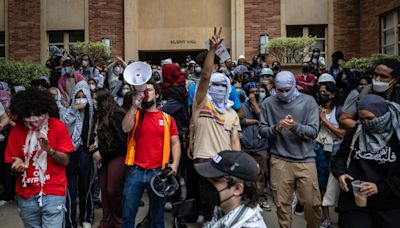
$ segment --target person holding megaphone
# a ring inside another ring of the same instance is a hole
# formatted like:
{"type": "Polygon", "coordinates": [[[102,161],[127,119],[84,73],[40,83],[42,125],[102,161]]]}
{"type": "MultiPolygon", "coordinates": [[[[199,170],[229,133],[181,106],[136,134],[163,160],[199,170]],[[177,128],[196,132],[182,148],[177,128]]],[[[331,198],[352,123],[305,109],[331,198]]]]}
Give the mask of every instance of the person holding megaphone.
{"type": "Polygon", "coordinates": [[[122,128],[124,132],[128,134],[127,152],[125,160],[125,164],[127,168],[123,193],[123,216],[122,227],[135,227],[135,219],[144,189],[148,189],[149,199],[149,209],[151,220],[151,227],[164,227],[164,214],[165,198],[159,197],[151,190],[150,183],[151,178],[158,174],[168,166],[170,155],[172,153],[172,164],[169,165],[173,173],[177,173],[180,157],[180,144],[177,127],[174,119],[169,115],[157,109],[156,102],[161,96],[161,90],[154,81],[150,80],[151,74],[151,69],[148,64],[141,62],[136,62],[129,65],[124,73],[124,80],[135,86],[136,93],[133,97],[132,106],[125,116],[122,122],[122,128]]]}

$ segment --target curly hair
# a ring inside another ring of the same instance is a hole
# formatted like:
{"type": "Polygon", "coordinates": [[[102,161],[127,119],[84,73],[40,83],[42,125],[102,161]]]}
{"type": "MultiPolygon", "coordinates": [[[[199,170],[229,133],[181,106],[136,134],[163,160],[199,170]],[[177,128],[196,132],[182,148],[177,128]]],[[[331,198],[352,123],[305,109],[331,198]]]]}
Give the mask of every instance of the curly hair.
{"type": "Polygon", "coordinates": [[[31,87],[26,90],[16,93],[11,99],[11,103],[10,107],[11,113],[16,115],[19,117],[29,117],[33,115],[38,115],[55,113],[57,110],[57,106],[54,98],[48,90],[41,90],[35,87],[31,87]]]}
{"type": "Polygon", "coordinates": [[[116,127],[114,125],[113,116],[114,112],[118,111],[125,112],[117,104],[114,100],[112,95],[110,91],[106,89],[100,89],[95,92],[98,106],[97,107],[96,113],[94,117],[95,123],[97,123],[97,132],[99,140],[100,141],[108,146],[113,140],[109,138],[114,136],[112,130],[116,127]]]}

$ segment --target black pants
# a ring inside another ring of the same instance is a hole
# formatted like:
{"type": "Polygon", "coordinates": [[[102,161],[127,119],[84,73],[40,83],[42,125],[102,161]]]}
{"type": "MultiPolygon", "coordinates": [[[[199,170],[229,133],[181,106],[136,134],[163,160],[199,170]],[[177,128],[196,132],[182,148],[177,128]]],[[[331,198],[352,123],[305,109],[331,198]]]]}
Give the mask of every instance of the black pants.
{"type": "MultiPolygon", "coordinates": [[[[4,163],[4,157],[6,145],[6,138],[5,140],[0,142],[0,181],[3,185],[3,190],[4,190],[0,195],[0,200],[3,200],[10,201],[14,199],[15,191],[16,178],[16,174],[11,170],[11,163],[4,163]]],[[[2,133],[4,134],[4,130],[2,133]]]]}
{"type": "Polygon", "coordinates": [[[339,219],[338,223],[340,228],[400,228],[400,208],[396,209],[386,210],[374,210],[363,208],[358,208],[353,210],[347,211],[339,211],[339,219]]]}

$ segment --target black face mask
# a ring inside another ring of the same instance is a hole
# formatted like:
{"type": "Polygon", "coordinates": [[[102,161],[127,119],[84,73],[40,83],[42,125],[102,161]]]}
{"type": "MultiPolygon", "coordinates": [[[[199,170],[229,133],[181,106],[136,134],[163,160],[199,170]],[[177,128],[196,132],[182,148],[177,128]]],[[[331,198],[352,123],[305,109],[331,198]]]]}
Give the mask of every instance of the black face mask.
{"type": "Polygon", "coordinates": [[[273,66],[273,70],[277,70],[276,71],[280,69],[279,66],[275,65],[277,66],[273,66]]]}
{"type": "Polygon", "coordinates": [[[146,102],[142,102],[142,109],[146,110],[147,109],[151,107],[156,102],[152,101],[144,101],[146,102]]]}
{"type": "Polygon", "coordinates": [[[330,101],[330,95],[328,94],[319,94],[319,98],[318,101],[320,105],[324,105],[330,101]]]}
{"type": "Polygon", "coordinates": [[[230,188],[234,184],[228,183],[228,186],[218,191],[212,183],[208,181],[207,181],[200,183],[200,198],[203,204],[210,206],[219,206],[223,203],[231,199],[234,195],[233,195],[222,201],[221,201],[219,193],[225,190],[230,188]]]}
{"type": "Polygon", "coordinates": [[[302,69],[302,71],[306,73],[310,71],[308,70],[310,70],[308,66],[303,66],[302,69]]]}

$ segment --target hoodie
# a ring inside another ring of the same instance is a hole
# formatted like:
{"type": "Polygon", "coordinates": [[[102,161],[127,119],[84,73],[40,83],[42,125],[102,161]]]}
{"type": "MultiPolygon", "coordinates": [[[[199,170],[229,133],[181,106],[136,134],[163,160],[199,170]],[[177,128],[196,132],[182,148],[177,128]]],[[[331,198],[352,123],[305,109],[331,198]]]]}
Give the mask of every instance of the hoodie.
{"type": "Polygon", "coordinates": [[[71,106],[67,110],[65,114],[62,118],[67,126],[69,130],[75,149],[76,151],[80,145],[85,145],[83,146],[89,147],[90,143],[91,130],[93,125],[93,120],[94,108],[91,93],[88,85],[86,81],[81,81],[76,84],[73,90],[71,100],[71,106]],[[85,109],[81,110],[77,110],[74,108],[76,104],[76,95],[81,91],[83,92],[88,101],[85,109]]]}

